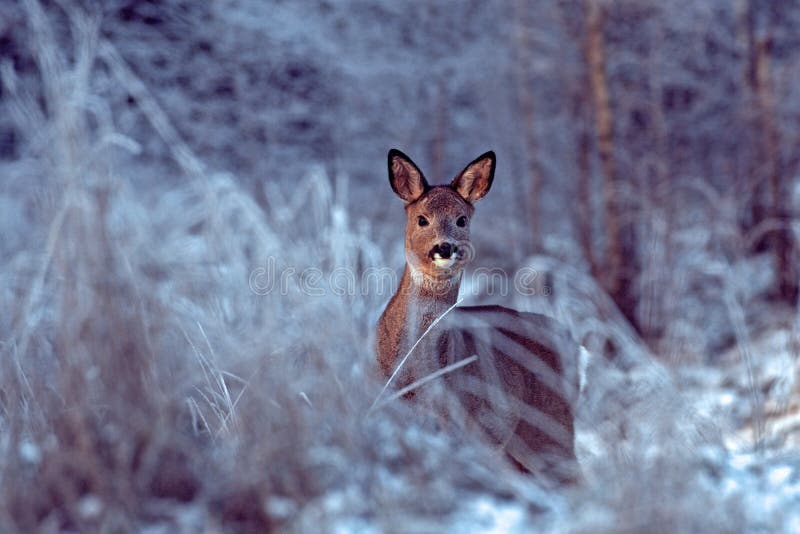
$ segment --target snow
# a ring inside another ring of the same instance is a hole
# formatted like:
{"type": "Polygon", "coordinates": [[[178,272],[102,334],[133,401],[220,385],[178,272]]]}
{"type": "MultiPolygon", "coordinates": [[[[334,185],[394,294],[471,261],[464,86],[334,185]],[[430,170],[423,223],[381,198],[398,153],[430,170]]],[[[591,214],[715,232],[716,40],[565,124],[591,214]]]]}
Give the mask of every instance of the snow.
{"type": "Polygon", "coordinates": [[[512,532],[520,532],[526,528],[525,514],[519,505],[514,505],[498,503],[483,499],[479,499],[475,504],[475,523],[470,527],[466,527],[462,532],[494,534],[500,534],[512,532]]]}

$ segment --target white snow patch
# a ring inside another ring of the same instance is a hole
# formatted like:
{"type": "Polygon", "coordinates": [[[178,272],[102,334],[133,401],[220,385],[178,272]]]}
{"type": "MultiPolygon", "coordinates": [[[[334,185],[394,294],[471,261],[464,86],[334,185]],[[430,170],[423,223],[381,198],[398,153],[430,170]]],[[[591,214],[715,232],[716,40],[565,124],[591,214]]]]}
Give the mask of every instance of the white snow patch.
{"type": "Polygon", "coordinates": [[[796,498],[800,497],[800,483],[796,483],[794,484],[787,484],[782,488],[782,492],[785,496],[790,497],[796,498]]]}
{"type": "Polygon", "coordinates": [[[92,519],[98,517],[103,510],[103,501],[95,495],[89,494],[80,499],[78,503],[78,511],[80,516],[85,519],[92,519]]]}
{"type": "Polygon", "coordinates": [[[519,532],[523,531],[524,521],[524,514],[519,505],[505,504],[500,504],[484,499],[479,499],[476,504],[476,508],[480,525],[476,525],[474,532],[478,532],[490,534],[502,534],[510,532],[519,532]]]}
{"type": "Polygon", "coordinates": [[[793,470],[790,466],[780,466],[772,469],[769,474],[768,477],[769,482],[774,485],[780,485],[785,483],[791,475],[793,470]]]}
{"type": "Polygon", "coordinates": [[[718,400],[719,404],[724,407],[730,406],[737,401],[737,397],[733,393],[729,392],[726,392],[719,395],[718,400]]]}
{"type": "Polygon", "coordinates": [[[19,444],[19,455],[27,463],[36,465],[41,461],[42,455],[41,450],[38,445],[30,441],[26,440],[19,444]]]}
{"type": "Polygon", "coordinates": [[[732,454],[730,461],[731,465],[736,469],[743,470],[753,463],[754,457],[752,454],[744,453],[740,453],[736,454],[732,454]]]}
{"type": "Polygon", "coordinates": [[[723,483],[722,490],[723,494],[727,496],[732,494],[741,489],[741,486],[737,480],[733,478],[726,478],[723,483]]]}

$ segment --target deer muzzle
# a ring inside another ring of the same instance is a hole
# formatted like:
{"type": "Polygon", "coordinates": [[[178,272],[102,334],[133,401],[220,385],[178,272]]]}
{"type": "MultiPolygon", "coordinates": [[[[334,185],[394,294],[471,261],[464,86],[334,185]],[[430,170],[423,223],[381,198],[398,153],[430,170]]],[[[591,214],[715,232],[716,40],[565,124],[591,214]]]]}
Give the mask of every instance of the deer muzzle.
{"type": "Polygon", "coordinates": [[[434,246],[430,251],[429,256],[437,267],[442,268],[448,268],[455,264],[459,257],[458,250],[455,245],[447,242],[443,242],[434,246]]]}

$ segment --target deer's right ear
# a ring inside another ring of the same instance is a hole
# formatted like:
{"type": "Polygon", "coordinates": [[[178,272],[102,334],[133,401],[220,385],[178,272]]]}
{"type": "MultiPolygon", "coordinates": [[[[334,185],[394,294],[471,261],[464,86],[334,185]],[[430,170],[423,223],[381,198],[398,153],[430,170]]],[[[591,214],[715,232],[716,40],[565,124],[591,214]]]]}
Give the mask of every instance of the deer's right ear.
{"type": "Polygon", "coordinates": [[[390,184],[394,192],[407,204],[415,201],[429,189],[429,185],[422,173],[409,157],[402,152],[396,149],[391,149],[388,154],[388,167],[390,184]]]}

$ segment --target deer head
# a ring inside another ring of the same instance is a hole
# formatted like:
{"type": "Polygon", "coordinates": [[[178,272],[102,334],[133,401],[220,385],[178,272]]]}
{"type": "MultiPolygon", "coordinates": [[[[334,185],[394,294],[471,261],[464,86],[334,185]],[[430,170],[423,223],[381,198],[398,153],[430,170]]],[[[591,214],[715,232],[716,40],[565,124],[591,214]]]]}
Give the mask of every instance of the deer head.
{"type": "Polygon", "coordinates": [[[473,161],[447,185],[430,186],[423,174],[408,156],[393,148],[388,155],[389,180],[393,190],[405,204],[407,220],[405,236],[405,249],[406,259],[412,274],[442,280],[458,277],[472,256],[469,226],[474,210],[473,204],[487,194],[493,181],[496,160],[494,152],[488,151],[473,161]]]}

